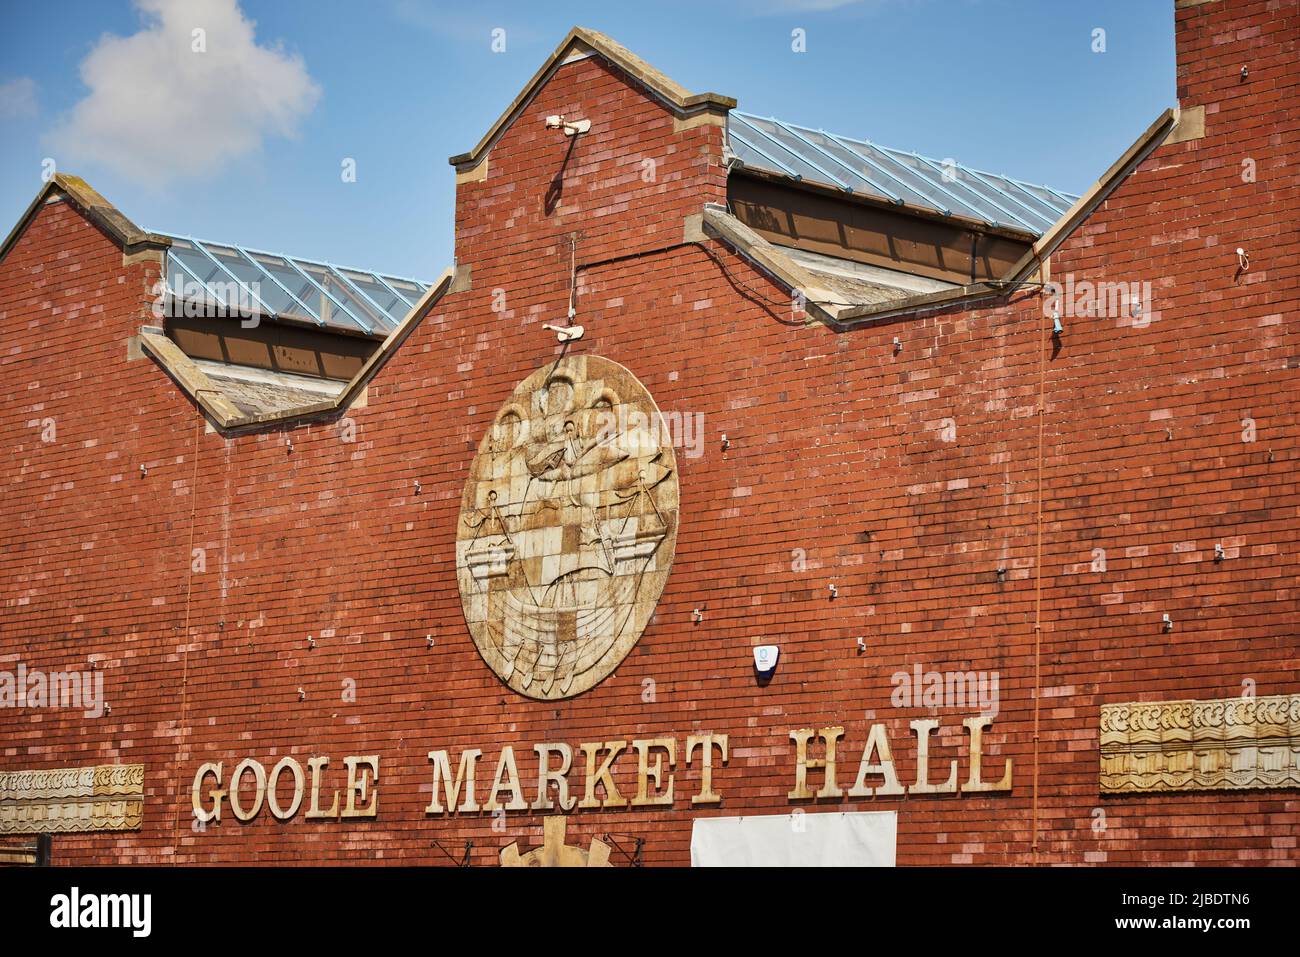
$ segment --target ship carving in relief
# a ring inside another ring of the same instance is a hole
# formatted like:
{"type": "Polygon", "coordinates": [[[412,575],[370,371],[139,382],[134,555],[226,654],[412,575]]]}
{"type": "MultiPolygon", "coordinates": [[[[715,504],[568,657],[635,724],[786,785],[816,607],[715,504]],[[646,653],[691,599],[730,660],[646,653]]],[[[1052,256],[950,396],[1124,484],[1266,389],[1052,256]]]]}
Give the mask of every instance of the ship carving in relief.
{"type": "Polygon", "coordinates": [[[546,700],[570,697],[591,688],[614,670],[641,636],[667,581],[676,541],[679,494],[674,452],[653,399],[627,368],[599,356],[572,356],[537,370],[520,384],[498,412],[481,443],[465,487],[457,536],[457,573],[466,620],[481,655],[497,675],[519,694],[546,700]]]}

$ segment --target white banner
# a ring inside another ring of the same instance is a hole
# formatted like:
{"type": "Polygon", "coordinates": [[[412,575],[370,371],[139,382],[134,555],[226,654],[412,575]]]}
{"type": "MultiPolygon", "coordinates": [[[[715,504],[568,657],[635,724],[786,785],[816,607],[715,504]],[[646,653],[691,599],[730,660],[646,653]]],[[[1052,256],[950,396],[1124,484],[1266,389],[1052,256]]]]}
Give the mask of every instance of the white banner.
{"type": "Polygon", "coordinates": [[[691,849],[692,866],[740,866],[763,867],[809,866],[895,866],[897,813],[893,811],[826,813],[811,813],[796,811],[790,814],[738,817],[696,818],[693,822],[691,849]]]}

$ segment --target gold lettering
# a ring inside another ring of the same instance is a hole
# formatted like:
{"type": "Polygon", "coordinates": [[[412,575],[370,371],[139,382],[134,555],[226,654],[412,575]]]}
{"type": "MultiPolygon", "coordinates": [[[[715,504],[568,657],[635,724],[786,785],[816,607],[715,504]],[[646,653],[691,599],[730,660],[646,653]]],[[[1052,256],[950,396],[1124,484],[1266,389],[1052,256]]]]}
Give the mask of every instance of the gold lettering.
{"type": "Polygon", "coordinates": [[[917,742],[917,762],[916,781],[909,789],[909,793],[918,794],[955,793],[957,789],[958,760],[952,759],[950,766],[950,774],[947,782],[943,784],[933,784],[929,782],[928,774],[929,750],[929,736],[940,724],[938,719],[918,719],[910,722],[910,726],[915,734],[917,742]]]}
{"type": "Polygon", "coordinates": [[[693,752],[698,749],[702,749],[700,792],[691,798],[692,805],[709,804],[721,803],[721,796],[712,790],[713,752],[714,746],[719,749],[721,760],[724,765],[728,762],[728,746],[729,736],[725,734],[718,735],[710,733],[688,736],[686,751],[686,766],[691,766],[693,752]]]}
{"type": "Polygon", "coordinates": [[[870,796],[874,793],[881,796],[898,795],[905,793],[897,777],[885,725],[876,723],[871,725],[855,783],[848,793],[852,797],[870,796]],[[873,789],[865,783],[866,774],[881,774],[884,778],[884,783],[873,789]],[[879,763],[873,763],[871,759],[879,751],[879,763]]]}
{"type": "Polygon", "coordinates": [[[628,801],[620,795],[610,772],[611,766],[617,757],[626,747],[627,741],[581,743],[578,748],[586,754],[586,767],[585,796],[578,806],[583,809],[602,807],[625,807],[628,801]],[[597,771],[596,767],[596,757],[602,749],[610,752],[597,771]],[[603,801],[596,798],[595,791],[598,782],[603,783],[605,796],[603,801]]]}
{"type": "Polygon", "coordinates": [[[458,810],[465,812],[475,812],[481,810],[474,797],[475,777],[477,762],[482,753],[481,749],[465,749],[461,754],[457,772],[453,785],[447,750],[430,751],[427,758],[433,763],[432,797],[430,805],[426,809],[426,814],[444,813],[444,808],[439,799],[439,782],[441,778],[448,809],[455,811],[462,785],[465,785],[465,798],[458,810]]]}
{"type": "Polygon", "coordinates": [[[332,806],[328,811],[322,811],[319,806],[321,770],[329,765],[329,757],[323,756],[310,758],[307,763],[311,773],[311,783],[310,806],[305,818],[312,819],[338,817],[338,792],[335,790],[332,806]]]}
{"type": "Polygon", "coordinates": [[[220,821],[222,800],[227,792],[220,787],[223,766],[222,762],[202,764],[196,773],[192,787],[192,803],[195,817],[199,822],[220,821]],[[218,787],[209,790],[208,795],[214,801],[213,810],[205,810],[201,805],[201,796],[200,792],[204,777],[210,773],[216,780],[218,787]]]}
{"type": "Polygon", "coordinates": [[[1012,779],[1012,761],[1010,757],[1006,759],[1002,779],[996,784],[983,781],[981,776],[982,754],[982,737],[983,729],[992,724],[993,718],[985,715],[963,719],[963,723],[970,735],[969,779],[962,786],[963,793],[1010,791],[1012,779]]]}
{"type": "Polygon", "coordinates": [[[648,785],[652,780],[654,793],[659,791],[663,764],[663,754],[656,755],[653,767],[649,765],[649,754],[652,749],[660,749],[667,752],[668,769],[675,767],[676,750],[675,739],[670,737],[649,739],[639,739],[632,742],[633,748],[639,752],[638,759],[637,793],[631,802],[631,806],[672,806],[674,794],[674,775],[668,774],[666,787],[662,794],[648,795],[648,785]]]}
{"type": "Polygon", "coordinates": [[[367,797],[368,783],[377,785],[379,778],[379,755],[369,756],[348,756],[344,758],[344,763],[348,770],[347,777],[347,792],[346,805],[340,817],[347,818],[366,817],[373,818],[377,816],[378,787],[370,788],[370,801],[366,807],[356,808],[355,801],[358,797],[363,803],[367,797]],[[358,766],[362,767],[360,778],[356,774],[358,766]],[[366,768],[370,769],[368,776],[366,768]]]}
{"type": "Polygon", "coordinates": [[[512,797],[510,802],[503,807],[508,810],[527,810],[528,806],[523,796],[519,781],[519,776],[512,746],[507,745],[502,750],[488,800],[482,809],[491,812],[502,806],[496,798],[502,790],[510,790],[512,797]]]}
{"type": "Polygon", "coordinates": [[[549,796],[549,783],[554,782],[556,786],[559,806],[562,811],[570,811],[577,799],[569,794],[567,775],[572,763],[573,749],[566,743],[547,743],[533,746],[539,758],[538,789],[538,796],[531,806],[533,810],[549,810],[555,807],[549,796]],[[559,753],[562,758],[562,767],[553,770],[549,766],[551,753],[559,753]]]}
{"type": "Polygon", "coordinates": [[[267,794],[267,803],[273,816],[280,820],[285,820],[297,813],[303,799],[305,779],[301,765],[291,757],[285,756],[274,767],[268,779],[267,794]],[[284,810],[279,804],[277,790],[280,775],[286,768],[292,771],[294,782],[293,798],[288,808],[284,810]]]}
{"type": "Polygon", "coordinates": [[[844,734],[844,727],[821,728],[815,735],[825,741],[825,757],[821,759],[808,759],[808,743],[815,733],[811,728],[790,731],[790,738],[795,742],[797,751],[795,788],[787,796],[791,800],[842,796],[843,792],[836,782],[836,743],[844,734]],[[823,768],[825,777],[824,785],[815,794],[807,787],[807,774],[809,769],[823,768]]]}

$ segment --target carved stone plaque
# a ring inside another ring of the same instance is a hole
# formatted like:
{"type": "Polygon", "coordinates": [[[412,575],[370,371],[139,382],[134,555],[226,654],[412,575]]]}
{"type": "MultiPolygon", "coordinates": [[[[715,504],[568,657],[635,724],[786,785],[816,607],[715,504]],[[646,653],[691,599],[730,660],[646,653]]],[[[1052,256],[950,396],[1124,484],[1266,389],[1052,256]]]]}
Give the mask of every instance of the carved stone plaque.
{"type": "Polygon", "coordinates": [[[1119,793],[1300,787],[1300,694],[1157,702],[1129,702],[1101,706],[1100,714],[1101,793],[1119,793]]]}
{"type": "Polygon", "coordinates": [[[56,833],[139,829],[142,824],[144,765],[103,765],[74,768],[0,771],[0,834],[56,833]]]}
{"type": "Polygon", "coordinates": [[[594,686],[614,670],[643,633],[667,580],[676,542],[679,500],[675,456],[658,410],[648,392],[627,369],[604,357],[570,356],[538,369],[519,384],[498,412],[481,443],[464,490],[457,537],[457,575],[466,621],[480,654],[510,688],[532,698],[548,700],[572,697],[594,686]]]}

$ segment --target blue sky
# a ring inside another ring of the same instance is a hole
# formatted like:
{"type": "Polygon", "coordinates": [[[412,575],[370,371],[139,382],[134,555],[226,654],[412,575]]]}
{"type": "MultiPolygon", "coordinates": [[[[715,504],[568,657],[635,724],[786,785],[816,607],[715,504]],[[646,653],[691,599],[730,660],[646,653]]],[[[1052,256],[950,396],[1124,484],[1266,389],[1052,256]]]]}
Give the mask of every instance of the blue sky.
{"type": "Polygon", "coordinates": [[[707,2],[418,3],[413,0],[270,2],[266,0],[79,0],[36,4],[4,2],[0,15],[0,235],[8,231],[40,187],[44,161],[83,177],[141,226],[429,279],[451,262],[454,183],[447,157],[471,148],[574,23],[604,31],[692,90],[734,95],[741,109],[864,138],[1075,192],[1083,191],[1175,98],[1172,0],[714,0],[707,2]],[[805,30],[807,52],[792,51],[792,30],[805,30]],[[505,52],[492,52],[493,29],[505,30],[505,52]],[[342,177],[344,160],[355,160],[355,183],[342,177]],[[194,50],[196,25],[204,29],[202,58],[194,50]],[[1097,29],[1104,30],[1105,52],[1093,52],[1097,29]]]}

